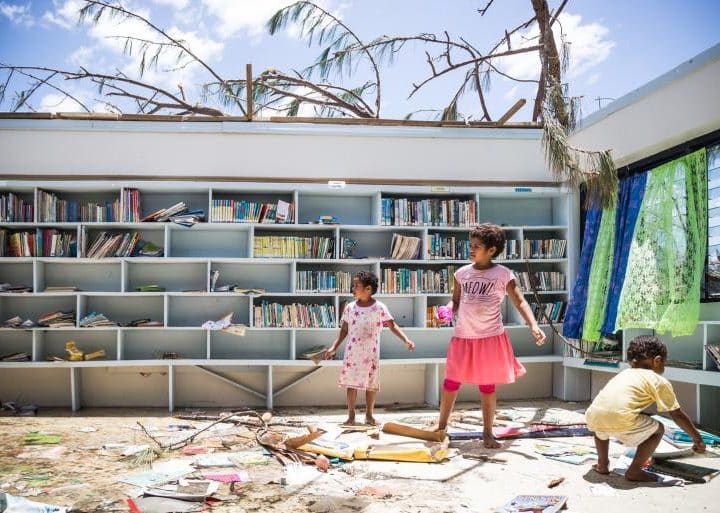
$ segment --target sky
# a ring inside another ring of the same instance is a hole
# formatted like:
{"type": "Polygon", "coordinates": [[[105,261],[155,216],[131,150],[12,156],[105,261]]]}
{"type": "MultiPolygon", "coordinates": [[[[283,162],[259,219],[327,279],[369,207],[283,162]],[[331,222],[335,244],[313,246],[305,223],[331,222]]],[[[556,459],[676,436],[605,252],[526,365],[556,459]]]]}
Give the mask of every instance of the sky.
{"type": "MultiPolygon", "coordinates": [[[[554,29],[558,40],[561,29],[570,45],[570,66],[566,77],[571,95],[581,97],[582,115],[589,114],[720,42],[720,2],[713,0],[569,0],[554,29]]],[[[269,68],[285,71],[300,70],[312,63],[320,52],[319,46],[309,46],[296,26],[270,36],[265,23],[276,10],[292,2],[284,0],[126,0],[122,6],[140,14],[175,37],[187,41],[191,49],[225,79],[245,78],[245,65],[251,62],[255,75],[269,68]]],[[[24,66],[44,66],[75,71],[82,67],[99,73],[120,70],[130,76],[137,76],[140,56],[124,54],[121,36],[130,34],[148,40],[156,36],[139,22],[119,22],[105,19],[98,24],[78,22],[78,9],[85,3],[80,0],[0,0],[0,64],[24,66]]],[[[317,0],[319,4],[345,22],[365,42],[383,35],[450,34],[453,39],[463,38],[485,53],[502,37],[505,29],[517,26],[532,16],[531,0],[495,0],[483,17],[478,11],[488,0],[317,0]]],[[[430,75],[423,45],[406,45],[394,61],[381,66],[381,118],[402,118],[414,111],[416,119],[431,119],[446,106],[459,85],[463,71],[455,71],[431,82],[409,99],[413,83],[420,83],[430,75]]],[[[527,104],[511,121],[529,121],[536,88],[533,83],[518,83],[494,74],[486,95],[491,116],[496,120],[519,99],[526,98],[527,104]]],[[[161,57],[158,68],[145,73],[144,79],[176,91],[179,83],[188,96],[199,100],[202,86],[211,76],[197,63],[176,70],[174,56],[161,57]]],[[[50,88],[39,89],[29,101],[29,110],[57,112],[82,111],[78,105],[50,88]]],[[[528,80],[537,79],[539,64],[536,52],[492,61],[507,74],[528,80]]],[[[105,112],[111,110],[94,85],[75,81],[60,84],[94,111],[105,112]]],[[[482,115],[476,93],[470,91],[457,107],[464,119],[479,119],[482,115]]],[[[367,64],[360,62],[353,75],[333,79],[346,87],[356,87],[372,76],[367,64]]],[[[28,86],[16,73],[10,78],[1,111],[11,110],[15,92],[28,86]]],[[[513,49],[530,44],[537,27],[531,27],[512,38],[513,49]]],[[[0,70],[0,86],[8,80],[8,73],[0,70]]],[[[301,109],[301,115],[313,115],[311,107],[301,109]]],[[[548,0],[552,9],[562,1],[548,0]]]]}

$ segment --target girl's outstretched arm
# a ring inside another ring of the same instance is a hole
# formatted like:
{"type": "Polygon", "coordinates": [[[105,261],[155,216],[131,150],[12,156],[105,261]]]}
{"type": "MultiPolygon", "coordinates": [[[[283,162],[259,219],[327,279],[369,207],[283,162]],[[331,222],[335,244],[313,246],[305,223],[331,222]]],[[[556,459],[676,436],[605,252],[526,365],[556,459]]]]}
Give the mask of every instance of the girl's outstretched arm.
{"type": "Polygon", "coordinates": [[[415,349],[415,345],[397,325],[393,319],[384,322],[384,325],[389,328],[392,333],[402,340],[408,349],[408,350],[412,351],[415,349]]]}
{"type": "Polygon", "coordinates": [[[515,307],[524,319],[527,325],[530,329],[535,339],[538,346],[543,345],[545,341],[546,337],[545,333],[540,329],[535,318],[534,317],[530,308],[515,280],[513,279],[508,282],[506,289],[506,293],[513,303],[515,307]]]}
{"type": "Polygon", "coordinates": [[[343,321],[338,335],[333,343],[328,350],[326,350],[324,355],[324,359],[331,359],[335,357],[337,350],[346,337],[348,332],[348,326],[347,322],[343,321]]]}

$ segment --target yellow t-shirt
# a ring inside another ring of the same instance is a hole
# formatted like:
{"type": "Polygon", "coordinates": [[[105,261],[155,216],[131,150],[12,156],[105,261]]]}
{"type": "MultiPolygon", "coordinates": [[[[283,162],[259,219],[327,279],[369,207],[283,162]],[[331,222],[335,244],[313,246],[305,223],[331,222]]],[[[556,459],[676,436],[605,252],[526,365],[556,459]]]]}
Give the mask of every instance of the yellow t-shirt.
{"type": "Polygon", "coordinates": [[[635,368],[630,368],[621,372],[611,379],[595,398],[586,412],[586,419],[588,427],[591,431],[597,431],[609,433],[616,432],[625,432],[636,426],[640,413],[651,404],[656,403],[658,412],[672,411],[680,407],[670,382],[665,378],[651,370],[635,368]]]}

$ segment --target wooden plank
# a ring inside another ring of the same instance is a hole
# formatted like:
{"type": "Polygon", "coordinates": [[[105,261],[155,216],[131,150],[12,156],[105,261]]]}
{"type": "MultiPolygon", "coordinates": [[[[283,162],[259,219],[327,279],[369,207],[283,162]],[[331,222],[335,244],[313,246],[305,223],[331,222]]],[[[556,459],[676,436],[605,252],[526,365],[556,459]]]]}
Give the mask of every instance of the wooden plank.
{"type": "Polygon", "coordinates": [[[253,121],[253,112],[254,108],[253,101],[253,85],[252,64],[248,63],[246,66],[246,100],[247,98],[246,113],[247,121],[253,121]]]}
{"type": "Polygon", "coordinates": [[[526,104],[526,99],[520,99],[502,116],[497,120],[497,125],[503,125],[518,111],[526,104]]]}
{"type": "Polygon", "coordinates": [[[416,428],[403,424],[388,422],[383,425],[382,431],[389,434],[411,437],[427,441],[440,442],[444,440],[446,436],[446,432],[444,430],[440,431],[430,431],[416,428]]]}

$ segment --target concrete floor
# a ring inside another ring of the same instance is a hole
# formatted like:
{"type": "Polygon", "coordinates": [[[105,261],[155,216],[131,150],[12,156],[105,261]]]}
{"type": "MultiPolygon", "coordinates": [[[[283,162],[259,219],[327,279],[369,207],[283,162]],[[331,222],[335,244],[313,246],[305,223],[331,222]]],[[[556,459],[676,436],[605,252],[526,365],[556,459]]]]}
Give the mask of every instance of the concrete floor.
{"type": "MultiPolygon", "coordinates": [[[[308,467],[309,482],[293,486],[279,484],[285,472],[279,463],[269,457],[266,465],[247,465],[251,481],[232,492],[223,484],[217,494],[225,500],[212,512],[277,511],[396,513],[494,512],[514,496],[522,494],[552,494],[568,496],[568,512],[605,513],[614,511],[671,512],[716,512],[720,493],[720,477],[703,484],[668,487],[633,484],[616,475],[600,476],[591,470],[591,461],[575,465],[549,459],[536,452],[536,443],[593,445],[591,437],[550,439],[521,439],[505,441],[500,450],[485,450],[478,441],[451,444],[461,453],[442,463],[406,463],[375,461],[357,461],[335,465],[325,474],[308,467]],[[462,458],[462,453],[484,454],[506,462],[486,462],[462,458]],[[547,488],[548,482],[561,476],[565,480],[552,490],[547,488]]],[[[125,498],[137,494],[138,488],[119,482],[122,477],[146,469],[137,461],[101,449],[106,444],[154,444],[140,429],[138,422],[149,428],[166,429],[170,424],[187,423],[157,410],[124,409],[120,410],[99,409],[76,412],[41,409],[37,417],[0,417],[0,491],[44,503],[75,507],[77,511],[129,511],[125,498]],[[62,434],[63,453],[56,459],[40,459],[31,450],[27,459],[28,448],[22,445],[23,435],[31,430],[62,434]]],[[[195,444],[215,448],[216,454],[226,451],[226,447],[251,449],[256,447],[253,433],[243,428],[221,424],[199,436],[195,444]]],[[[499,412],[541,418],[550,410],[554,417],[578,418],[585,404],[546,401],[499,403],[499,412]]],[[[273,420],[295,419],[310,422],[337,434],[345,413],[341,410],[304,408],[277,412],[273,420]]],[[[434,419],[436,409],[397,410],[378,408],[376,418],[381,421],[434,419]]],[[[694,456],[684,461],[720,469],[720,455],[710,453],[694,456]]],[[[455,411],[470,416],[480,416],[476,404],[460,404],[455,411]]],[[[178,451],[164,452],[159,461],[185,457],[178,451]]],[[[611,456],[618,456],[625,450],[620,444],[611,443],[611,456]]],[[[172,435],[184,438],[190,430],[172,435]]],[[[199,428],[210,423],[192,421],[199,428]]]]}

